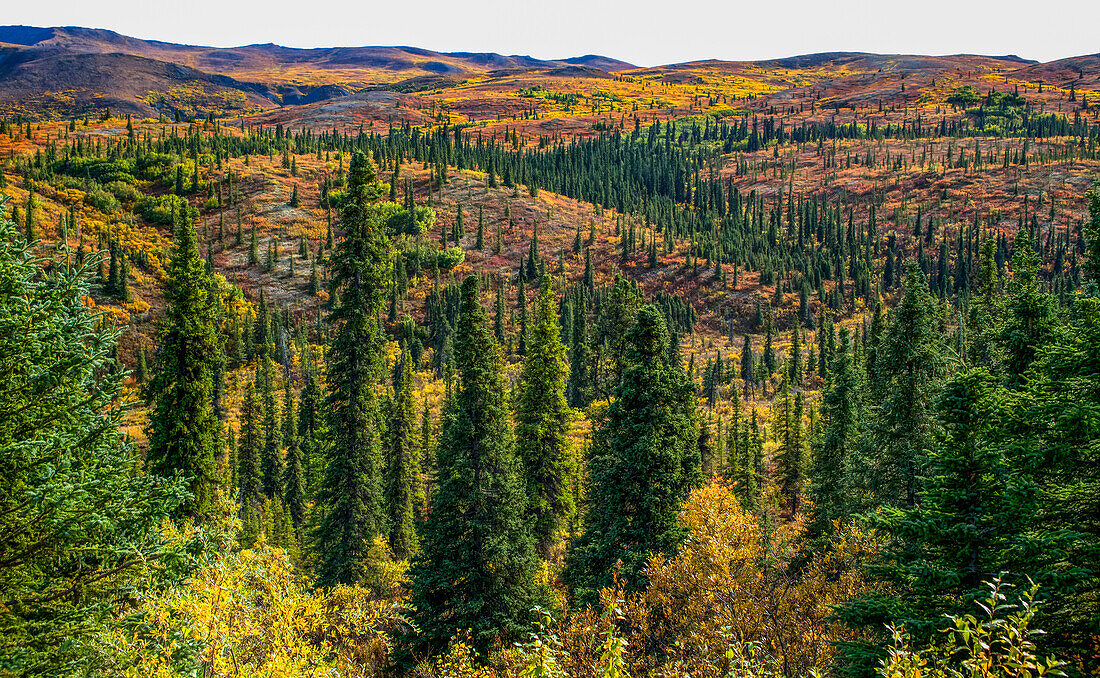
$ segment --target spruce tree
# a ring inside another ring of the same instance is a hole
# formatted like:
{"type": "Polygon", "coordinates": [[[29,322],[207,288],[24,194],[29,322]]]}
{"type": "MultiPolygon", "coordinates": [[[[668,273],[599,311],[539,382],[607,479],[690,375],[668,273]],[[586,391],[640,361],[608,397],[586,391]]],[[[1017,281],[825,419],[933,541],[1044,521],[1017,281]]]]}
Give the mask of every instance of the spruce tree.
{"type": "Polygon", "coordinates": [[[537,561],[526,516],[526,503],[519,462],[515,459],[513,435],[507,407],[503,377],[503,354],[493,338],[487,314],[478,299],[478,279],[471,275],[463,281],[455,346],[455,362],[460,380],[444,413],[443,433],[436,450],[435,481],[437,485],[425,526],[421,554],[412,567],[412,599],[420,632],[416,638],[419,651],[441,650],[457,629],[470,629],[473,646],[484,657],[496,640],[512,641],[526,631],[535,597],[534,575],[537,561]]]}
{"type": "Polygon", "coordinates": [[[541,557],[548,557],[557,537],[558,531],[572,510],[573,502],[570,481],[572,476],[568,432],[570,413],[565,394],[565,387],[568,370],[564,346],[561,341],[550,276],[544,273],[542,280],[527,353],[516,389],[516,435],[518,456],[523,465],[536,545],[541,557]]]}
{"type": "Polygon", "coordinates": [[[859,464],[864,470],[864,483],[879,503],[912,505],[919,490],[920,466],[925,450],[930,447],[937,427],[934,415],[933,401],[944,366],[942,339],[937,326],[937,308],[928,288],[927,279],[914,260],[906,261],[903,299],[892,312],[878,348],[875,391],[877,398],[871,417],[873,444],[869,445],[871,455],[859,464]]]}
{"type": "Polygon", "coordinates": [[[753,386],[755,383],[755,373],[754,369],[755,363],[751,337],[749,334],[745,334],[743,340],[741,358],[741,373],[744,385],[744,392],[746,396],[753,391],[753,386]]]}
{"type": "Polygon", "coordinates": [[[395,557],[399,559],[408,559],[417,552],[419,545],[418,527],[425,508],[425,499],[421,475],[422,450],[420,444],[418,426],[418,406],[414,397],[412,359],[407,347],[402,353],[395,375],[394,396],[390,411],[388,430],[388,459],[386,489],[389,520],[389,543],[395,557]]]}
{"type": "MultiPolygon", "coordinates": [[[[609,397],[619,383],[627,363],[626,353],[630,350],[625,338],[635,322],[635,317],[643,302],[641,294],[625,277],[617,275],[607,298],[600,305],[596,325],[596,337],[592,344],[595,352],[595,361],[597,368],[592,375],[593,385],[599,389],[601,397],[609,397]]],[[[664,334],[667,348],[667,328],[664,334]]]]}
{"type": "Polygon", "coordinates": [[[251,381],[246,384],[240,417],[240,433],[237,452],[238,464],[237,472],[238,482],[238,499],[241,508],[242,518],[246,523],[259,511],[264,499],[262,470],[260,461],[263,442],[261,427],[263,412],[255,382],[251,381]]]}
{"type": "Polygon", "coordinates": [[[1003,322],[997,340],[1003,351],[1005,380],[1008,386],[1019,389],[1025,381],[1025,373],[1035,359],[1040,348],[1051,339],[1054,327],[1052,301],[1049,295],[1039,290],[1036,278],[1040,263],[1039,254],[1034,250],[1027,228],[1020,230],[1014,241],[1009,277],[1005,291],[1003,322]]]}
{"type": "Polygon", "coordinates": [[[5,377],[0,381],[0,614],[0,672],[12,676],[84,676],[100,673],[117,659],[102,639],[121,630],[114,623],[134,593],[150,586],[170,585],[163,563],[188,562],[191,540],[170,538],[162,528],[187,491],[186,478],[154,476],[141,471],[141,455],[123,431],[126,414],[125,375],[116,364],[118,329],[84,303],[90,293],[89,262],[75,267],[60,259],[47,269],[26,242],[17,236],[17,225],[0,215],[0,359],[5,377]]]}
{"type": "Polygon", "coordinates": [[[384,532],[382,443],[379,432],[382,425],[376,388],[385,370],[381,331],[377,320],[390,276],[391,246],[385,235],[383,219],[375,205],[386,189],[375,177],[374,169],[365,155],[357,151],[350,162],[347,192],[339,220],[344,233],[332,256],[332,279],[340,298],[330,315],[331,341],[327,355],[330,395],[327,402],[330,438],[324,478],[317,496],[320,518],[314,534],[318,561],[318,584],[324,586],[357,582],[365,576],[365,556],[374,538],[384,532]]]}
{"type": "Polygon", "coordinates": [[[484,250],[484,217],[483,206],[478,206],[478,222],[475,247],[479,251],[484,250]]]}
{"type": "Polygon", "coordinates": [[[306,496],[305,471],[303,466],[302,453],[297,434],[297,410],[288,380],[284,393],[283,416],[283,444],[285,452],[285,465],[283,471],[282,484],[284,505],[293,525],[296,530],[301,527],[305,519],[306,496]]]}
{"type": "Polygon", "coordinates": [[[326,438],[326,424],[323,409],[323,397],[317,360],[312,349],[307,349],[302,362],[302,374],[303,384],[297,409],[296,436],[301,454],[306,495],[311,497],[316,485],[318,468],[322,460],[323,445],[326,438]]]}
{"type": "Polygon", "coordinates": [[[591,390],[590,371],[589,367],[591,358],[589,344],[587,304],[585,297],[581,296],[573,307],[571,363],[568,387],[569,403],[572,407],[583,408],[588,404],[591,390]]]}
{"type": "Polygon", "coordinates": [[[788,371],[788,377],[791,384],[796,387],[802,383],[803,375],[802,349],[801,340],[801,330],[797,318],[792,329],[791,340],[787,365],[788,371]]]}
{"type": "Polygon", "coordinates": [[[195,520],[204,520],[213,516],[214,488],[217,484],[216,457],[221,443],[220,426],[213,407],[214,370],[221,348],[208,295],[210,282],[197,246],[196,233],[186,210],[181,210],[177,217],[175,249],[168,268],[164,295],[167,305],[155,372],[146,392],[151,408],[148,430],[149,446],[147,461],[150,472],[165,476],[180,474],[189,479],[192,497],[180,507],[185,515],[195,520]]]}
{"type": "Polygon", "coordinates": [[[864,385],[862,371],[854,364],[849,329],[843,326],[840,331],[840,341],[822,398],[820,417],[820,429],[812,439],[811,446],[813,451],[808,494],[813,504],[812,531],[817,534],[832,533],[833,521],[846,517],[852,507],[850,472],[855,459],[855,451],[865,426],[864,385]]]}
{"type": "Polygon", "coordinates": [[[261,359],[257,362],[256,379],[259,388],[261,404],[263,409],[263,422],[262,426],[264,442],[261,453],[261,466],[264,494],[270,498],[281,497],[282,491],[283,460],[281,453],[280,430],[278,424],[277,402],[274,392],[274,380],[269,360],[261,359]]]}
{"type": "Polygon", "coordinates": [[[594,433],[589,468],[591,486],[584,530],[569,557],[565,577],[579,600],[593,602],[600,589],[612,584],[618,560],[622,562],[621,577],[631,591],[643,585],[640,574],[651,555],[672,553],[686,534],[678,519],[679,507],[691,490],[702,482],[697,442],[698,430],[694,383],[680,370],[669,368],[663,359],[668,346],[668,334],[661,312],[651,305],[643,307],[625,337],[624,372],[605,417],[594,433]]]}
{"type": "MultiPolygon", "coordinates": [[[[881,562],[872,572],[892,593],[888,599],[881,593],[867,593],[843,605],[838,613],[849,625],[868,629],[871,641],[845,644],[851,663],[868,671],[874,662],[874,645],[887,643],[884,624],[903,626],[916,643],[926,644],[934,637],[955,627],[948,615],[965,614],[989,594],[985,583],[1019,566],[1018,558],[1044,543],[1049,535],[1023,533],[1022,522],[1036,511],[1032,481],[1013,472],[998,444],[1001,435],[996,429],[998,404],[990,374],[984,368],[964,371],[947,380],[937,398],[936,415],[941,425],[921,470],[924,480],[916,505],[889,508],[874,515],[873,525],[888,537],[881,562]]],[[[1042,575],[1042,570],[1029,570],[1029,574],[1042,575]]]]}

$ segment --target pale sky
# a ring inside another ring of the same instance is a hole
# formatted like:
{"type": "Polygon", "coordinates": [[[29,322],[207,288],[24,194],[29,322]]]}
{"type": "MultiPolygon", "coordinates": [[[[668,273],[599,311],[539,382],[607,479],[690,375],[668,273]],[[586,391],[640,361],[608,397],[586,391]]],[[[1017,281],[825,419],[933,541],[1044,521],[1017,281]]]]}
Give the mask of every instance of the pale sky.
{"type": "Polygon", "coordinates": [[[226,46],[272,42],[290,47],[408,45],[440,51],[467,51],[524,54],[546,59],[597,53],[645,66],[712,58],[729,60],[769,58],[828,51],[928,54],[976,53],[993,55],[1012,54],[1043,61],[1100,52],[1100,0],[1047,0],[1043,2],[1016,0],[800,0],[739,2],[734,0],[557,0],[533,3],[523,0],[424,0],[379,2],[368,0],[27,0],[8,3],[0,19],[1,23],[43,26],[72,25],[110,29],[135,37],[201,45],[226,46]]]}

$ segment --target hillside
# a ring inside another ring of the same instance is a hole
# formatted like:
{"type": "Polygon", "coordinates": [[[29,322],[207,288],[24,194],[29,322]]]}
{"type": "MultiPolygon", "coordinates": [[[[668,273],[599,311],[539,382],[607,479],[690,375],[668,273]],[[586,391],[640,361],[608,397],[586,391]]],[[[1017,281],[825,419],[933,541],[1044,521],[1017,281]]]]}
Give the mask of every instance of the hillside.
{"type": "Polygon", "coordinates": [[[146,41],[94,29],[0,27],[0,360],[12,386],[0,385],[0,440],[0,562],[12,543],[28,554],[0,577],[0,672],[88,675],[308,675],[458,678],[657,676],[940,676],[964,653],[986,668],[977,678],[1011,673],[1091,675],[1100,671],[1099,505],[1100,319],[1100,58],[1080,57],[1042,64],[1010,56],[825,53],[755,62],[702,61],[642,68],[597,55],[556,60],[399,47],[291,49],[269,44],[223,49],[146,41]],[[988,634],[1004,632],[1022,645],[1006,659],[988,634]]]}

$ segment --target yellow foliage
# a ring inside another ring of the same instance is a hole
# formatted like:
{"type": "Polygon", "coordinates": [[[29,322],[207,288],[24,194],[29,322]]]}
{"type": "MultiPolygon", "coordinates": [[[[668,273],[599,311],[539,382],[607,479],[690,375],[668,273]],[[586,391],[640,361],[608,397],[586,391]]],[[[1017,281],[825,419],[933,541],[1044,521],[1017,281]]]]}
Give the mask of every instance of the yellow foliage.
{"type": "Polygon", "coordinates": [[[165,678],[192,671],[210,678],[218,676],[376,676],[388,662],[393,632],[405,624],[400,603],[375,599],[366,588],[347,586],[324,591],[311,591],[306,580],[294,570],[286,552],[261,542],[252,549],[228,553],[202,569],[178,589],[152,595],[144,603],[141,631],[130,636],[120,631],[110,639],[124,659],[124,675],[136,678],[165,678]]]}
{"type": "MultiPolygon", "coordinates": [[[[785,676],[807,675],[811,670],[826,667],[833,655],[832,642],[852,639],[851,633],[828,619],[833,607],[867,588],[860,565],[874,545],[867,536],[848,532],[823,552],[792,568],[791,560],[802,549],[802,523],[796,520],[766,537],[756,517],[743,511],[739,501],[723,484],[715,483],[695,491],[682,508],[681,520],[691,534],[673,558],[655,557],[647,567],[648,589],[622,601],[620,627],[626,633],[628,664],[638,674],[670,672],[697,675],[723,675],[736,660],[751,656],[756,664],[772,664],[785,676]]],[[[573,631],[567,636],[579,641],[581,634],[573,631]]],[[[573,623],[592,623],[581,616],[573,623]]]]}

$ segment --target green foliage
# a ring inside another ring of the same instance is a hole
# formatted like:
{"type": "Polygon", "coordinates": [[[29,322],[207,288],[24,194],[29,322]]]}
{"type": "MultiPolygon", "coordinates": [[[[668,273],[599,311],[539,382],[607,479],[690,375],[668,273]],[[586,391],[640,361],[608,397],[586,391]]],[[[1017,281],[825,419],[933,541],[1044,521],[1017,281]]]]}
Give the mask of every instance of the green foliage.
{"type": "Polygon", "coordinates": [[[1034,585],[1013,603],[1008,602],[1012,586],[998,578],[986,583],[990,595],[976,604],[983,611],[979,617],[973,614],[946,617],[950,625],[941,636],[926,646],[913,647],[913,640],[904,628],[892,628],[893,643],[876,674],[884,678],[1026,678],[1046,676],[1057,677],[1065,676],[1067,664],[1054,658],[1040,656],[1034,640],[1044,632],[1030,628],[1037,608],[1035,597],[1039,587],[1034,585]]]}
{"type": "Polygon", "coordinates": [[[395,557],[402,560],[409,559],[419,548],[418,528],[425,509],[425,496],[421,476],[421,463],[423,452],[420,445],[417,417],[419,410],[413,390],[413,363],[409,350],[404,349],[396,370],[393,401],[390,409],[388,429],[388,460],[386,484],[387,509],[389,517],[389,545],[395,557]]]}
{"type": "Polygon", "coordinates": [[[1036,509],[1025,481],[1011,471],[995,437],[999,403],[992,388],[992,377],[983,369],[959,372],[944,383],[936,408],[941,428],[923,466],[924,481],[918,505],[907,508],[888,507],[876,519],[877,526],[891,538],[879,575],[906,592],[898,600],[890,622],[903,626],[914,638],[927,642],[943,628],[944,614],[961,614],[984,596],[984,581],[997,576],[1000,569],[1019,564],[1015,555],[1027,550],[1029,540],[1023,536],[1021,519],[1036,509]]]}
{"type": "Polygon", "coordinates": [[[621,576],[628,586],[636,589],[642,585],[639,575],[652,553],[672,553],[685,534],[677,518],[680,503],[702,481],[698,448],[698,417],[695,405],[695,385],[677,366],[668,366],[663,359],[669,338],[662,314],[654,306],[644,306],[624,338],[624,373],[607,413],[593,434],[592,455],[589,462],[590,486],[584,531],[574,546],[565,574],[579,600],[593,601],[599,590],[611,585],[621,564],[621,576]]]}
{"type": "Polygon", "coordinates": [[[463,263],[465,259],[465,254],[461,247],[449,247],[438,250],[437,261],[438,267],[442,270],[449,270],[463,263]]]}
{"type": "Polygon", "coordinates": [[[536,563],[520,467],[514,453],[514,442],[502,375],[503,355],[492,334],[488,316],[478,298],[479,286],[475,275],[463,281],[455,345],[455,364],[460,382],[445,410],[442,435],[437,448],[435,464],[435,491],[425,526],[421,554],[412,566],[412,600],[421,634],[410,639],[417,650],[440,650],[457,630],[470,630],[472,644],[483,657],[496,639],[508,641],[519,637],[528,621],[537,596],[533,580],[536,563]]]}
{"type": "Polygon", "coordinates": [[[517,454],[523,465],[536,545],[541,555],[547,557],[564,522],[573,510],[572,486],[573,460],[567,435],[570,421],[570,411],[565,395],[568,372],[564,346],[561,341],[550,276],[546,273],[542,278],[535,316],[535,323],[528,340],[526,356],[516,389],[516,424],[517,454]]]}
{"type": "Polygon", "coordinates": [[[1026,230],[1021,229],[1014,241],[1014,250],[1011,263],[1011,274],[1006,286],[1006,297],[1004,301],[1004,320],[997,338],[1004,351],[1004,369],[1006,382],[1011,387],[1019,387],[1025,379],[1025,375],[1041,346],[1048,341],[1054,328],[1053,305],[1050,296],[1039,290],[1036,275],[1039,265],[1039,257],[1033,248],[1031,240],[1026,230]]]}
{"type": "Polygon", "coordinates": [[[157,527],[187,495],[185,482],[139,473],[139,456],[118,429],[124,413],[123,376],[113,357],[118,336],[81,302],[88,291],[89,259],[81,269],[59,263],[43,274],[40,263],[14,235],[14,224],[0,219],[0,368],[6,376],[0,385],[0,564],[0,674],[28,676],[87,675],[99,666],[105,649],[96,642],[96,635],[110,620],[134,586],[153,577],[178,554],[165,541],[157,527]]]}
{"type": "Polygon", "coordinates": [[[947,97],[947,102],[953,105],[964,108],[977,104],[982,98],[978,91],[972,85],[967,85],[958,88],[947,97]]]}
{"type": "Polygon", "coordinates": [[[879,502],[912,506],[919,491],[919,469],[924,450],[930,447],[936,428],[933,400],[945,367],[943,342],[938,330],[937,309],[928,289],[927,279],[914,260],[906,262],[907,269],[902,300],[890,314],[888,325],[876,353],[873,397],[878,401],[872,408],[871,455],[863,481],[879,502]]]}
{"type": "Polygon", "coordinates": [[[374,537],[383,533],[383,456],[380,432],[382,422],[376,389],[385,369],[381,331],[376,320],[382,309],[383,295],[391,275],[391,247],[375,205],[384,193],[386,185],[376,181],[374,169],[365,155],[356,152],[350,164],[347,196],[342,206],[340,222],[344,232],[332,256],[332,279],[340,299],[330,316],[332,338],[327,356],[330,394],[328,401],[329,430],[332,434],[323,482],[317,496],[320,518],[314,533],[318,559],[318,583],[323,586],[357,583],[366,575],[365,554],[374,537]]]}
{"type": "Polygon", "coordinates": [[[173,225],[178,222],[178,214],[183,213],[189,213],[190,209],[185,200],[175,195],[167,194],[160,196],[147,196],[139,200],[137,208],[145,219],[156,224],[167,225],[173,225]]]}
{"type": "Polygon", "coordinates": [[[407,204],[403,207],[395,202],[390,201],[379,204],[380,215],[386,225],[387,232],[396,235],[400,234],[414,236],[424,234],[436,224],[436,213],[431,207],[423,206],[411,206],[407,204]]]}
{"type": "Polygon", "coordinates": [[[1089,212],[1089,220],[1084,224],[1083,232],[1087,249],[1087,260],[1082,264],[1092,284],[1100,285],[1100,190],[1091,190],[1086,196],[1089,212]]]}
{"type": "Polygon", "coordinates": [[[808,493],[813,505],[813,530],[819,534],[832,533],[833,522],[849,515],[853,504],[849,495],[856,489],[851,487],[852,465],[856,460],[855,453],[865,426],[864,383],[862,372],[854,365],[849,329],[841,328],[838,347],[828,374],[828,382],[823,392],[820,416],[820,429],[810,442],[813,450],[810,473],[810,485],[808,493]]]}
{"type": "Polygon", "coordinates": [[[246,385],[240,415],[240,433],[237,451],[238,501],[241,507],[242,520],[247,526],[251,518],[257,515],[263,503],[263,478],[261,464],[261,451],[263,444],[262,418],[263,412],[254,381],[249,381],[246,385]]]}
{"type": "Polygon", "coordinates": [[[222,359],[222,343],[215,326],[215,309],[209,294],[211,283],[198,250],[195,231],[188,214],[178,216],[175,250],[168,267],[164,296],[167,303],[154,376],[147,386],[146,397],[152,407],[148,427],[149,447],[146,464],[150,472],[167,477],[180,475],[188,479],[191,496],[181,507],[184,514],[195,520],[205,520],[212,517],[217,483],[216,458],[222,445],[221,427],[213,408],[214,371],[222,359]]]}

